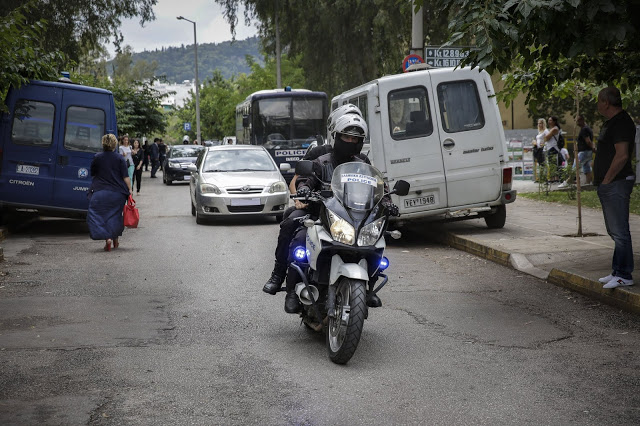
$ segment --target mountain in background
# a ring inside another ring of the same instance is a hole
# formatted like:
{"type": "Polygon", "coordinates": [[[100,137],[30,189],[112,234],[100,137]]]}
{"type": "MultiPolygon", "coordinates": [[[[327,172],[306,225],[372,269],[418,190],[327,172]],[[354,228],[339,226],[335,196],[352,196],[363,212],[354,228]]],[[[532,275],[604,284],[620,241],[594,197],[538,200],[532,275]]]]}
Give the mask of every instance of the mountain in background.
{"type": "MultiPolygon", "coordinates": [[[[199,81],[202,82],[207,78],[212,76],[215,69],[219,70],[226,79],[241,73],[249,73],[250,69],[245,60],[246,55],[250,55],[260,64],[264,63],[263,57],[260,51],[260,39],[254,36],[244,40],[228,41],[220,43],[210,43],[198,44],[198,63],[199,81]]],[[[186,80],[193,80],[195,71],[194,64],[194,51],[192,43],[191,45],[176,47],[165,47],[151,51],[133,53],[132,58],[134,64],[142,59],[148,63],[157,62],[156,76],[164,75],[169,82],[180,83],[186,80]]],[[[108,72],[112,72],[110,61],[107,66],[108,72]]]]}

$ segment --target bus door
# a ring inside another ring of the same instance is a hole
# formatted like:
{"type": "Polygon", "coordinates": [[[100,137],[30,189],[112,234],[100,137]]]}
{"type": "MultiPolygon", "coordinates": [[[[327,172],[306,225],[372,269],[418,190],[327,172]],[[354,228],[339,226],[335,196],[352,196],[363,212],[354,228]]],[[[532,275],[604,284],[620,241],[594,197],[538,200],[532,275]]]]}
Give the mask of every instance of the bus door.
{"type": "Polygon", "coordinates": [[[88,202],[87,193],[91,184],[90,165],[95,154],[102,151],[101,138],[105,134],[107,117],[111,117],[111,100],[109,94],[69,89],[65,89],[62,100],[61,115],[61,125],[59,129],[59,142],[57,151],[56,178],[53,190],[54,194],[55,204],[60,207],[84,210],[88,209],[88,202]]]}

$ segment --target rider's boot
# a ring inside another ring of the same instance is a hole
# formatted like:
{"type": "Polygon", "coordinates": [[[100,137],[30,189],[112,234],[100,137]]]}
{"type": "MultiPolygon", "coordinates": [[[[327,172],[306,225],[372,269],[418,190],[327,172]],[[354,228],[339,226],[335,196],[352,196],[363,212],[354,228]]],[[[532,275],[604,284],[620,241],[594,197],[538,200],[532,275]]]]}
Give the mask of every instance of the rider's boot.
{"type": "Polygon", "coordinates": [[[291,273],[291,270],[287,277],[287,283],[286,287],[287,293],[285,299],[285,304],[284,309],[286,313],[298,313],[301,309],[302,306],[296,293],[295,292],[296,279],[295,278],[295,272],[291,273]]]}
{"type": "Polygon", "coordinates": [[[366,300],[366,305],[369,307],[375,308],[380,307],[382,306],[382,302],[380,298],[372,291],[368,291],[367,293],[366,300]]]}
{"type": "Polygon", "coordinates": [[[282,285],[285,279],[287,271],[287,265],[280,262],[276,261],[271,276],[264,286],[263,289],[264,292],[269,294],[274,295],[278,292],[282,285]]]}

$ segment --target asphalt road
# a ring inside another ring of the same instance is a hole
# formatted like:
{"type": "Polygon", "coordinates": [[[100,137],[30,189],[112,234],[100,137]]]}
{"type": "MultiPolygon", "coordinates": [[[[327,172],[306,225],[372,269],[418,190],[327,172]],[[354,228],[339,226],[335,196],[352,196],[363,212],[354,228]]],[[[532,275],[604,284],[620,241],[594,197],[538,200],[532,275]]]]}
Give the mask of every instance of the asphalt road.
{"type": "Polygon", "coordinates": [[[283,313],[283,295],[269,296],[260,291],[270,272],[278,227],[273,219],[232,219],[199,226],[191,215],[187,184],[167,186],[145,173],[141,195],[136,197],[142,215],[139,229],[126,230],[118,250],[105,254],[102,242],[90,240],[83,222],[54,219],[35,220],[14,232],[3,244],[6,261],[0,264],[0,424],[50,424],[275,425],[506,424],[591,425],[640,423],[640,319],[548,283],[427,240],[418,229],[405,230],[403,239],[389,243],[390,282],[381,293],[384,307],[370,311],[357,352],[346,366],[334,365],[327,357],[323,335],[309,332],[294,315],[283,313]]]}

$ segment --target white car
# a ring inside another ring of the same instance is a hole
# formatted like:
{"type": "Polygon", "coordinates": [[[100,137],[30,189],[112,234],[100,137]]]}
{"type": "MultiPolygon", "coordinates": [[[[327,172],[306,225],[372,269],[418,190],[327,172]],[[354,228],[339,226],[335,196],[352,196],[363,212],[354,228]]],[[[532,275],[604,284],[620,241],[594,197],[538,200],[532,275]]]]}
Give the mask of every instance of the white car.
{"type": "Polygon", "coordinates": [[[188,167],[191,172],[190,191],[192,215],[196,217],[196,221],[199,225],[208,218],[248,215],[275,216],[278,221],[282,220],[282,215],[289,202],[289,191],[287,185],[271,155],[262,146],[244,145],[221,145],[205,148],[194,164],[188,167]]]}

